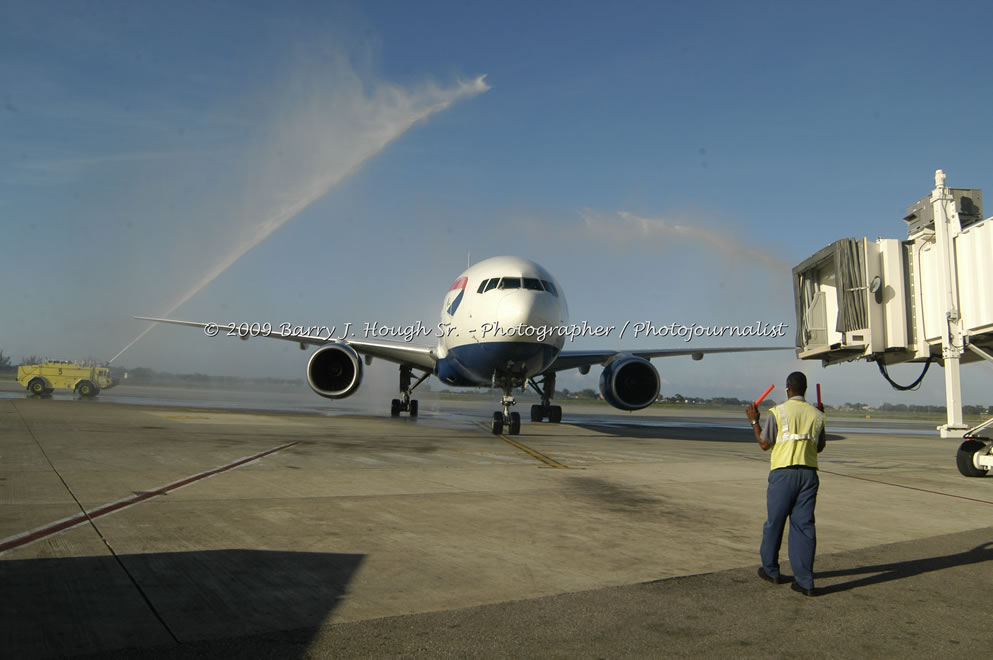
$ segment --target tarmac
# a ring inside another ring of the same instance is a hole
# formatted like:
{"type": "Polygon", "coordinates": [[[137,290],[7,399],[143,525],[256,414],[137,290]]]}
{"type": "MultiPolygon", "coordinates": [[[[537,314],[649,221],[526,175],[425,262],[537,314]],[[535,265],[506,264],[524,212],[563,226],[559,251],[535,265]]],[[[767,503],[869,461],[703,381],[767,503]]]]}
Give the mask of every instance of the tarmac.
{"type": "MultiPolygon", "coordinates": [[[[7,658],[300,658],[983,657],[993,648],[990,608],[993,575],[993,477],[967,479],[954,467],[957,441],[940,439],[931,424],[898,420],[829,419],[828,446],[821,458],[815,598],[758,579],[757,551],[764,519],[768,458],[754,442],[743,413],[653,409],[632,414],[564,401],[563,424],[524,424],[520,436],[493,436],[485,425],[492,404],[423,399],[417,420],[357,409],[308,400],[314,411],[271,397],[276,404],[229,405],[215,392],[208,409],[162,390],[123,387],[96,400],[30,398],[8,389],[0,400],[0,647],[7,658]]],[[[790,573],[785,539],[782,566],[790,573]]]]}

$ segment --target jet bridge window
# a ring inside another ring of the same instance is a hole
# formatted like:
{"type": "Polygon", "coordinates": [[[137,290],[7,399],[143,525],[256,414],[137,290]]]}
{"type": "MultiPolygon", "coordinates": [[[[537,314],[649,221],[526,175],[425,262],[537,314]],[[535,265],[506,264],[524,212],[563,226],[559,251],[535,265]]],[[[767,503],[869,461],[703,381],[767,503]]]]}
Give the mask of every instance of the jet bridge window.
{"type": "Polygon", "coordinates": [[[499,289],[517,289],[521,288],[521,277],[503,277],[500,282],[499,289]]]}
{"type": "Polygon", "coordinates": [[[542,287],[540,280],[536,278],[532,278],[524,277],[523,280],[523,288],[530,290],[534,290],[541,291],[542,287]]]}
{"type": "Polygon", "coordinates": [[[545,280],[541,280],[541,282],[544,287],[544,289],[556,297],[558,296],[557,292],[553,284],[549,281],[545,280]]]}

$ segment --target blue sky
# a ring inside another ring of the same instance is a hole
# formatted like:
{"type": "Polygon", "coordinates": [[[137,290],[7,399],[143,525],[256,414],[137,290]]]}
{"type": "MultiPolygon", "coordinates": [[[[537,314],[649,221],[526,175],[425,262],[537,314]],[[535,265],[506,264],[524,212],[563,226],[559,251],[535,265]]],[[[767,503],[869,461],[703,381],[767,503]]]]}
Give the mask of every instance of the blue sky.
{"type": "MultiPolygon", "coordinates": [[[[468,261],[500,254],[530,256],[554,272],[568,297],[572,320],[622,324],[626,320],[711,324],[786,323],[795,331],[789,267],[843,236],[904,238],[903,208],[931,191],[934,169],[944,168],[951,186],[991,188],[991,8],[979,3],[664,3],[302,2],[130,3],[8,2],[0,10],[0,214],[5,250],[0,265],[0,349],[14,356],[110,359],[147,327],[130,316],[165,314],[228,260],[234,263],[171,313],[176,318],[219,321],[435,323],[443,294],[468,261]]],[[[657,360],[665,394],[751,396],[797,367],[845,400],[943,403],[941,369],[933,370],[918,393],[894,393],[867,363],[823,368],[784,355],[657,360]]],[[[308,355],[281,342],[208,340],[191,329],[156,327],[114,362],[180,372],[298,377],[308,355]]],[[[965,401],[988,404],[988,367],[964,368],[965,401]]],[[[576,342],[575,347],[648,344],[613,338],[576,342]]],[[[596,387],[594,374],[559,379],[564,387],[596,387]]],[[[392,388],[393,373],[382,367],[369,376],[392,388]]],[[[918,367],[893,368],[897,379],[911,381],[918,367]]],[[[651,346],[680,346],[680,341],[655,339],[651,346]]]]}

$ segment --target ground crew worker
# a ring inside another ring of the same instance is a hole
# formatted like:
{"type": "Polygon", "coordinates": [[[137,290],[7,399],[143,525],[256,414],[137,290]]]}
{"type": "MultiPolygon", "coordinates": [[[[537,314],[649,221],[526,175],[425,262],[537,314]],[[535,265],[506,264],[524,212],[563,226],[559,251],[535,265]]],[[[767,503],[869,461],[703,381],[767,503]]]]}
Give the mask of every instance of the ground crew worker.
{"type": "Polygon", "coordinates": [[[805,374],[795,371],[786,378],[787,401],[770,409],[764,427],[760,422],[760,414],[755,404],[746,407],[746,414],[752,425],[755,438],[763,450],[771,450],[771,464],[767,492],[767,519],[764,525],[760,554],[762,564],[757,575],[778,585],[790,580],[780,574],[779,555],[786,519],[790,522],[788,553],[794,576],[791,588],[808,596],[814,596],[813,567],[816,545],[815,519],[814,512],[819,485],[817,456],[825,447],[823,405],[814,406],[804,400],[807,384],[805,374]]]}

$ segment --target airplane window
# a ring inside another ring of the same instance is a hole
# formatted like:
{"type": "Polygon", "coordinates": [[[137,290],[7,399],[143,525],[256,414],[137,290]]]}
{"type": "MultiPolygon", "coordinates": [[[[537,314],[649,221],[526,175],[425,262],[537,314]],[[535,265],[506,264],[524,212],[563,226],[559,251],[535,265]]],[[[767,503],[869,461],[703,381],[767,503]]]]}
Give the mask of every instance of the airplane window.
{"type": "Polygon", "coordinates": [[[483,280],[480,284],[477,290],[477,293],[482,293],[484,290],[489,280],[483,280]]]}
{"type": "Polygon", "coordinates": [[[493,278],[488,281],[485,291],[488,291],[496,288],[499,283],[500,278],[493,278]]]}
{"type": "Polygon", "coordinates": [[[557,297],[557,292],[553,284],[549,281],[545,280],[541,280],[541,282],[544,286],[545,290],[549,292],[553,295],[557,297]]]}
{"type": "Polygon", "coordinates": [[[521,288],[521,278],[517,277],[503,277],[500,283],[500,289],[516,289],[521,288]]]}
{"type": "Polygon", "coordinates": [[[525,289],[542,291],[542,287],[540,281],[535,278],[523,278],[523,284],[525,289]]]}

